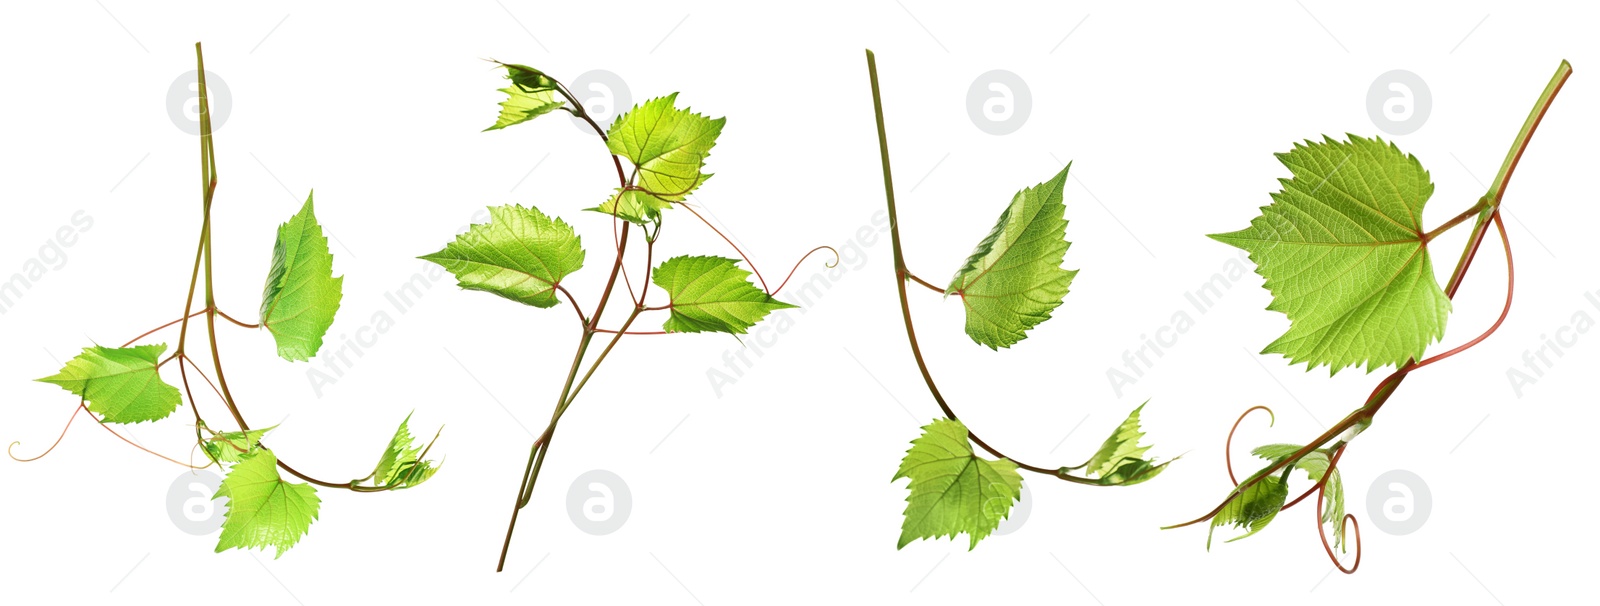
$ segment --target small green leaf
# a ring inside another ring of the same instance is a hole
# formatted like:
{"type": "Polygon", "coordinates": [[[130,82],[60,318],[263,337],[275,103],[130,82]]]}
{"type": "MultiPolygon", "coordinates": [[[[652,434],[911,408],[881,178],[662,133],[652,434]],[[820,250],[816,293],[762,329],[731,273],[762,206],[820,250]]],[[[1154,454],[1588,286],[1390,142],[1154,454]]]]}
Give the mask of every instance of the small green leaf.
{"type": "Polygon", "coordinates": [[[263,449],[255,455],[235,464],[224,479],[214,498],[229,498],[228,507],[215,552],[220,552],[230,548],[248,549],[274,547],[278,558],[298,542],[318,516],[320,501],[314,488],[308,484],[290,483],[281,479],[277,469],[277,459],[271,451],[263,449]]]}
{"type": "Polygon", "coordinates": [[[917,539],[929,539],[966,533],[970,539],[969,550],[995,530],[1020,497],[1022,478],[1013,462],[1007,459],[989,460],[975,456],[964,424],[954,420],[938,419],[922,428],[924,433],[913,442],[893,479],[910,478],[908,499],[898,549],[917,539]]]}
{"type": "Polygon", "coordinates": [[[484,132],[500,129],[531,120],[541,115],[563,108],[564,102],[557,98],[557,86],[555,81],[536,69],[519,64],[502,64],[507,70],[506,78],[512,81],[512,85],[499,91],[507,93],[508,98],[500,103],[501,113],[495,123],[484,132]]]}
{"type": "Polygon", "coordinates": [[[1265,477],[1245,490],[1237,497],[1227,503],[1219,513],[1212,519],[1207,540],[1207,550],[1209,550],[1215,529],[1221,526],[1231,526],[1249,529],[1246,533],[1225,542],[1233,542],[1250,536],[1265,528],[1277,515],[1287,500],[1288,489],[1278,476],[1274,475],[1265,477]]]}
{"type": "Polygon", "coordinates": [[[332,277],[333,258],[328,247],[328,242],[314,215],[312,196],[309,195],[301,210],[279,228],[260,309],[261,325],[273,333],[280,357],[292,361],[305,361],[316,355],[341,303],[343,277],[332,277]]]}
{"type": "Polygon", "coordinates": [[[1282,190],[1272,195],[1273,202],[1244,230],[1210,237],[1249,252],[1274,299],[1267,309],[1286,314],[1291,328],[1261,352],[1282,354],[1293,363],[1306,362],[1308,369],[1327,364],[1331,374],[1349,366],[1365,364],[1368,371],[1422,357],[1428,345],[1443,335],[1451,304],[1435,277],[1421,222],[1424,206],[1435,188],[1418,160],[1381,140],[1350,136],[1348,143],[1327,137],[1322,143],[1309,141],[1277,156],[1294,177],[1280,180],[1282,190]]]}
{"type": "Polygon", "coordinates": [[[1062,192],[1070,164],[1050,180],[1017,193],[989,233],[979,244],[951,281],[945,293],[960,295],[966,311],[966,332],[976,342],[995,349],[1010,346],[1024,339],[1028,330],[1049,319],[1053,310],[1061,304],[1077,271],[1063,269],[1061,265],[1070,243],[1066,241],[1062,192]]]}
{"type": "MultiPolygon", "coordinates": [[[[1324,490],[1324,502],[1322,522],[1333,525],[1334,529],[1335,546],[1342,549],[1344,545],[1345,527],[1343,520],[1345,513],[1345,505],[1340,472],[1335,467],[1330,474],[1324,490]]],[[[1331,460],[1329,450],[1319,449],[1311,452],[1297,462],[1295,466],[1304,471],[1312,482],[1319,482],[1328,471],[1331,460]]],[[[1276,463],[1290,456],[1302,447],[1291,444],[1275,444],[1258,447],[1251,453],[1276,463]]]]}
{"type": "Polygon", "coordinates": [[[99,414],[105,423],[137,423],[161,419],[171,414],[181,402],[180,391],[162,380],[158,373],[159,356],[167,350],[164,343],[124,348],[88,347],[64,366],[58,374],[37,380],[57,385],[87,401],[90,411],[99,414]]]}
{"type": "Polygon", "coordinates": [[[667,260],[654,270],[652,281],[669,293],[671,315],[664,325],[666,332],[720,332],[743,334],[772,311],[797,307],[777,300],[753,285],[746,279],[750,273],[737,267],[735,259],[710,256],[680,256],[667,260]]]}
{"type": "Polygon", "coordinates": [[[410,414],[402,422],[388,445],[375,469],[373,477],[376,485],[399,489],[413,487],[422,483],[432,477],[439,467],[434,461],[420,459],[427,448],[415,446],[415,440],[408,427],[410,414]]]}
{"type": "Polygon", "coordinates": [[[630,161],[636,170],[638,185],[667,201],[680,201],[709,177],[700,172],[725,123],[725,118],[710,119],[686,109],[676,109],[675,104],[676,93],[639,104],[615,121],[608,131],[608,148],[615,154],[630,161]]]}
{"type": "Polygon", "coordinates": [[[1123,423],[1105,440],[1100,448],[1085,466],[1085,473],[1098,476],[1101,484],[1110,485],[1130,486],[1150,480],[1158,475],[1170,464],[1171,460],[1158,464],[1142,457],[1151,447],[1139,443],[1145,435],[1140,426],[1140,416],[1144,403],[1133,410],[1123,423]]]}
{"type": "Polygon", "coordinates": [[[643,226],[659,220],[661,211],[671,208],[671,203],[651,194],[638,190],[619,190],[599,206],[587,209],[607,215],[615,215],[619,218],[643,226]]]}
{"type": "Polygon", "coordinates": [[[541,308],[549,308],[559,303],[555,288],[566,276],[582,267],[585,256],[580,238],[565,221],[547,216],[535,208],[512,206],[489,207],[491,221],[486,224],[476,224],[438,252],[420,257],[443,266],[457,277],[460,288],[488,292],[511,300],[541,308]]]}
{"type": "Polygon", "coordinates": [[[259,444],[262,437],[277,426],[251,430],[244,432],[217,432],[205,440],[202,444],[210,459],[222,463],[236,463],[254,456],[262,450],[259,444]]]}

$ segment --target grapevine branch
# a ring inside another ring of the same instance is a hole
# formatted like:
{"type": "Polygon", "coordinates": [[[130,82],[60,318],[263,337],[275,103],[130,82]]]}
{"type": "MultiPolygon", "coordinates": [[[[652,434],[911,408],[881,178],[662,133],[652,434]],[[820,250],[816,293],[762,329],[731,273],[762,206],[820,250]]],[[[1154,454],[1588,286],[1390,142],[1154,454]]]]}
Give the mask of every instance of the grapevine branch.
{"type": "MultiPolygon", "coordinates": [[[[959,422],[958,417],[937,386],[918,342],[907,293],[907,281],[913,281],[941,294],[945,291],[911,274],[907,268],[901,243],[883,106],[874,53],[867,49],[866,56],[873,97],[873,105],[876,122],[894,262],[895,279],[904,325],[912,353],[926,386],[946,418],[959,422]]],[[[1021,469],[1075,483],[1093,486],[1109,486],[1132,483],[1142,478],[1148,470],[1116,483],[1107,483],[1069,473],[1073,468],[1063,467],[1051,468],[1029,464],[1006,455],[983,440],[969,428],[967,437],[975,444],[993,456],[1010,460],[1021,469]]]]}
{"type": "MultiPolygon", "coordinates": [[[[1482,342],[1500,327],[1509,313],[1515,281],[1512,253],[1500,210],[1506,187],[1532,136],[1572,71],[1570,64],[1563,60],[1540,96],[1516,137],[1498,173],[1485,194],[1465,211],[1439,227],[1421,235],[1423,245],[1441,233],[1472,218],[1476,219],[1466,245],[1444,289],[1447,298],[1454,298],[1492,223],[1501,239],[1507,261],[1507,296],[1500,315],[1485,332],[1459,346],[1420,361],[1412,359],[1379,382],[1362,406],[1287,457],[1278,460],[1235,486],[1222,503],[1203,516],[1168,528],[1182,527],[1210,520],[1252,486],[1299,461],[1312,452],[1327,447],[1334,448],[1335,454],[1322,478],[1313,489],[1319,493],[1318,526],[1321,534],[1321,503],[1327,482],[1348,443],[1345,432],[1364,430],[1409,373],[1460,353],[1482,342]]],[[[1348,515],[1340,523],[1356,526],[1357,554],[1355,562],[1347,569],[1333,554],[1323,534],[1322,539],[1325,550],[1342,572],[1353,573],[1359,565],[1360,557],[1359,525],[1348,515]]],[[[1286,509],[1305,499],[1309,492],[1282,507],[1286,509]]],[[[1230,452],[1227,456],[1230,480],[1233,476],[1230,452]]],[[[1227,443],[1231,446],[1232,430],[1227,443]]]]}
{"type": "MultiPolygon", "coordinates": [[[[520,511],[529,503],[560,420],[624,335],[664,335],[667,331],[629,331],[635,320],[646,311],[670,309],[671,305],[647,306],[654,261],[654,245],[661,232],[661,218],[653,218],[654,230],[647,226],[641,227],[645,244],[643,282],[638,290],[633,287],[626,263],[629,238],[632,222],[623,220],[619,215],[621,198],[627,191],[638,191],[666,200],[686,209],[733,248],[750,268],[769,296],[777,292],[768,288],[758,267],[730,237],[707,220],[691,205],[680,200],[697,186],[699,181],[682,192],[666,193],[653,192],[636,184],[637,167],[630,176],[618,154],[612,153],[610,157],[618,178],[618,189],[611,201],[612,230],[615,256],[610,273],[594,310],[586,316],[574,297],[564,287],[556,286],[572,305],[578,315],[580,330],[577,347],[549,422],[532,444],[501,550],[496,570],[503,571],[520,511]],[[627,291],[632,308],[619,328],[602,328],[599,324],[620,276],[627,291]],[[596,335],[612,335],[585,371],[586,357],[596,335]]],[[[605,145],[609,143],[608,135],[564,84],[543,74],[538,74],[553,83],[554,90],[568,102],[562,109],[584,121],[605,145]]],[[[831,247],[823,246],[806,253],[789,273],[791,277],[800,264],[813,253],[825,249],[835,252],[835,262],[828,267],[838,264],[838,252],[831,247]]],[[[521,71],[527,68],[495,61],[499,65],[513,71],[521,71]]]]}
{"type": "MultiPolygon", "coordinates": [[[[202,430],[217,435],[203,419],[188,376],[189,367],[199,374],[217,395],[242,433],[251,430],[238,406],[224,373],[216,328],[219,317],[242,328],[259,329],[264,325],[245,322],[226,314],[217,304],[214,289],[212,221],[212,207],[218,183],[208,91],[201,44],[196,43],[200,138],[200,167],[202,202],[202,220],[190,282],[185,298],[184,310],[180,318],[141,333],[120,347],[127,348],[161,331],[176,325],[180,328],[176,346],[170,355],[155,365],[157,370],[176,359],[182,380],[182,392],[188,401],[195,418],[195,448],[204,444],[202,430]],[[205,329],[216,381],[211,379],[188,352],[188,337],[192,321],[202,316],[205,320],[205,329]],[[204,306],[196,311],[196,297],[203,292],[204,306]],[[204,288],[199,288],[203,270],[204,288]]],[[[391,491],[397,484],[370,487],[357,485],[364,479],[341,483],[322,480],[298,471],[282,458],[277,458],[277,466],[284,471],[316,486],[363,492],[391,491]]],[[[119,433],[102,420],[95,419],[103,428],[128,444],[165,460],[193,469],[201,469],[216,463],[214,459],[204,466],[196,466],[166,456],[138,444],[119,433]]],[[[81,399],[63,432],[62,437],[79,411],[94,414],[81,399]]],[[[54,449],[54,445],[43,453],[26,461],[36,460],[54,449]]]]}

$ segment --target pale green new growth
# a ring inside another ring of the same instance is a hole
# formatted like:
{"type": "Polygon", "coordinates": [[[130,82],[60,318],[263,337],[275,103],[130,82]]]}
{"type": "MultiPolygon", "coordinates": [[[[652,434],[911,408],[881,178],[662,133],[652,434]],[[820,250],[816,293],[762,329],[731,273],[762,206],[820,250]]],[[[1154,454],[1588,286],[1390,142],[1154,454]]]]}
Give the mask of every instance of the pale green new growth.
{"type": "Polygon", "coordinates": [[[530,67],[514,64],[502,64],[507,70],[507,79],[512,80],[512,85],[499,91],[507,93],[508,98],[500,103],[501,112],[495,124],[484,131],[496,130],[531,120],[541,115],[563,108],[564,102],[558,99],[555,82],[541,72],[530,67]]]}
{"type": "Polygon", "coordinates": [[[1267,309],[1283,312],[1291,322],[1290,329],[1262,352],[1284,354],[1292,363],[1307,362],[1308,369],[1327,364],[1332,374],[1348,366],[1365,364],[1367,371],[1421,357],[1429,344],[1441,337],[1452,305],[1435,278],[1422,227],[1423,208],[1434,189],[1428,175],[1416,158],[1379,139],[1367,139],[1351,135],[1348,142],[1325,137],[1325,141],[1297,144],[1291,152],[1276,155],[1294,177],[1280,180],[1283,188],[1247,229],[1210,237],[1248,251],[1274,300],[1267,309]]]}
{"type": "Polygon", "coordinates": [[[631,162],[636,172],[635,184],[665,201],[680,201],[711,175],[702,174],[705,160],[725,124],[725,118],[710,119],[686,109],[677,109],[674,105],[677,93],[639,104],[615,121],[609,129],[607,145],[611,152],[631,162]]]}
{"type": "Polygon", "coordinates": [[[671,208],[672,203],[640,190],[619,190],[599,206],[585,209],[609,215],[615,215],[619,218],[643,226],[659,220],[660,212],[671,208]]]}
{"type": "Polygon", "coordinates": [[[271,547],[276,549],[275,559],[298,542],[317,518],[320,502],[313,487],[308,484],[289,483],[281,479],[277,469],[277,459],[271,451],[263,449],[256,454],[233,466],[213,498],[229,498],[228,507],[215,552],[220,552],[230,548],[250,549],[271,547]]]}
{"type": "Polygon", "coordinates": [[[735,259],[711,256],[680,256],[668,260],[655,269],[651,280],[669,293],[671,315],[664,325],[666,332],[721,332],[743,334],[772,311],[797,307],[777,300],[753,285],[746,279],[751,273],[737,267],[735,259]]]}
{"type": "Polygon", "coordinates": [[[427,449],[413,445],[415,441],[408,428],[410,414],[402,422],[382,455],[373,475],[376,486],[387,486],[396,489],[413,487],[427,481],[438,469],[436,462],[420,459],[427,449]]]}
{"type": "Polygon", "coordinates": [[[164,343],[125,348],[87,347],[55,375],[37,380],[57,385],[83,398],[92,412],[99,414],[105,423],[136,423],[161,419],[171,414],[181,402],[180,391],[162,380],[158,371],[159,357],[167,349],[164,343]]]}
{"type": "Polygon", "coordinates": [[[443,266],[455,275],[461,288],[492,293],[511,300],[541,308],[553,307],[560,302],[555,289],[564,277],[582,267],[584,255],[580,239],[569,225],[559,219],[551,218],[535,208],[512,205],[489,208],[492,220],[486,224],[476,224],[438,252],[420,257],[443,266]]]}
{"type": "Polygon", "coordinates": [[[1096,453],[1085,466],[1085,473],[1097,476],[1101,484],[1127,486],[1138,484],[1152,479],[1163,471],[1172,461],[1156,464],[1154,460],[1142,458],[1151,446],[1139,444],[1145,434],[1140,427],[1140,416],[1144,403],[1131,412],[1124,422],[1108,437],[1096,453]]]}
{"type": "MultiPolygon", "coordinates": [[[[1330,524],[1334,527],[1335,546],[1343,549],[1345,533],[1345,504],[1341,476],[1338,468],[1333,468],[1324,489],[1324,504],[1322,522],[1330,524]]],[[[1331,455],[1325,450],[1315,450],[1296,462],[1295,466],[1306,472],[1311,482],[1318,482],[1328,471],[1331,455]]],[[[1299,450],[1300,446],[1289,444],[1264,445],[1253,450],[1252,454],[1269,460],[1275,463],[1290,456],[1299,450]]]]}
{"type": "Polygon", "coordinates": [[[1236,498],[1228,502],[1212,519],[1207,539],[1207,549],[1209,551],[1215,529],[1221,526],[1232,526],[1249,529],[1246,533],[1225,542],[1233,542],[1250,536],[1265,528],[1277,515],[1287,500],[1288,489],[1278,476],[1267,476],[1247,488],[1236,498]]]}
{"type": "Polygon", "coordinates": [[[264,434],[276,428],[276,426],[251,430],[244,432],[219,432],[208,438],[203,442],[203,446],[210,459],[221,463],[237,463],[255,455],[262,450],[259,443],[264,434]]]}
{"type": "Polygon", "coordinates": [[[908,498],[898,548],[902,548],[913,540],[937,538],[965,533],[970,537],[969,550],[990,534],[1007,515],[1020,496],[1022,480],[1015,463],[1007,459],[989,460],[975,456],[968,438],[968,429],[959,421],[939,419],[922,428],[925,433],[913,442],[893,479],[910,478],[908,498]]]}
{"type": "Polygon", "coordinates": [[[945,293],[960,295],[966,310],[966,332],[976,342],[994,348],[1010,347],[1024,339],[1027,331],[1050,318],[1051,312],[1060,305],[1076,272],[1060,268],[1069,244],[1066,240],[1062,190],[1071,164],[1050,180],[1017,193],[989,233],[978,245],[951,281],[945,293]]]}
{"type": "Polygon", "coordinates": [[[340,305],[343,277],[332,277],[332,256],[328,247],[328,242],[314,216],[312,197],[309,195],[301,210],[279,228],[260,309],[261,325],[273,333],[280,357],[292,361],[305,361],[316,355],[340,305]]]}

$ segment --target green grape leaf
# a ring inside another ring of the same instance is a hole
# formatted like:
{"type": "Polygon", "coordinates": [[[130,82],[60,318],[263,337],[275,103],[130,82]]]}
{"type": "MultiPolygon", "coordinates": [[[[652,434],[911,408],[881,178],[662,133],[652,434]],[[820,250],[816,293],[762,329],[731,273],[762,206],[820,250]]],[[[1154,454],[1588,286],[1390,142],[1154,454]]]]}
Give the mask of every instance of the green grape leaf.
{"type": "Polygon", "coordinates": [[[711,256],[679,256],[665,261],[653,271],[652,282],[669,293],[671,315],[663,325],[666,332],[721,332],[743,334],[772,311],[797,307],[778,300],[752,285],[747,279],[750,273],[738,267],[735,259],[711,256]]]}
{"type": "Polygon", "coordinates": [[[1085,473],[1097,476],[1102,485],[1130,486],[1150,480],[1158,475],[1170,464],[1171,460],[1157,464],[1154,460],[1142,458],[1151,446],[1139,444],[1145,434],[1140,426],[1140,416],[1144,403],[1133,410],[1123,423],[1105,440],[1100,448],[1085,466],[1085,473]]]}
{"type": "Polygon", "coordinates": [[[564,100],[558,99],[557,85],[555,81],[536,69],[522,65],[501,63],[507,70],[506,78],[512,81],[511,86],[499,90],[508,94],[508,98],[500,103],[501,112],[495,124],[484,131],[496,130],[522,123],[564,107],[564,100]]]}
{"type": "Polygon", "coordinates": [[[181,402],[180,391],[162,380],[158,373],[159,356],[166,351],[166,344],[154,344],[126,348],[88,347],[70,361],[55,375],[37,380],[57,385],[88,402],[89,410],[100,415],[103,422],[118,423],[137,423],[162,419],[171,414],[181,402]]]}
{"type": "Polygon", "coordinates": [[[702,174],[705,160],[725,124],[725,118],[710,119],[686,109],[680,110],[674,106],[677,92],[636,106],[616,120],[608,131],[608,146],[611,152],[630,161],[634,166],[638,185],[667,201],[680,201],[711,175],[702,174]]]}
{"type": "Polygon", "coordinates": [[[1070,164],[1050,180],[1018,192],[990,231],[956,273],[945,293],[960,295],[966,311],[966,332],[976,342],[994,349],[1011,346],[1024,339],[1027,331],[1049,319],[1053,310],[1061,304],[1077,271],[1063,269],[1061,265],[1070,243],[1065,240],[1066,221],[1062,192],[1070,164]]]}
{"type": "MultiPolygon", "coordinates": [[[[1306,472],[1310,481],[1319,482],[1326,473],[1329,477],[1324,490],[1324,502],[1322,522],[1333,525],[1334,529],[1335,546],[1343,549],[1345,534],[1345,504],[1340,471],[1335,467],[1329,475],[1330,453],[1326,450],[1320,449],[1311,452],[1297,462],[1295,466],[1306,472]]],[[[1259,447],[1253,450],[1252,454],[1269,460],[1275,463],[1287,458],[1299,450],[1300,446],[1289,444],[1274,444],[1259,447]]]]}
{"type": "Polygon", "coordinates": [[[302,209],[279,228],[260,309],[261,324],[274,335],[280,357],[292,361],[305,361],[316,355],[341,303],[343,277],[332,277],[332,256],[326,238],[314,215],[312,196],[308,195],[302,209]]]}
{"type": "Polygon", "coordinates": [[[671,208],[671,202],[641,190],[619,190],[598,207],[584,209],[608,215],[615,215],[619,218],[643,226],[659,220],[661,211],[671,208]]]}
{"type": "Polygon", "coordinates": [[[487,292],[534,307],[547,308],[560,304],[555,290],[564,277],[581,268],[585,257],[580,238],[569,225],[560,219],[547,216],[535,208],[510,205],[489,208],[491,220],[488,224],[475,224],[440,251],[419,258],[442,265],[455,275],[461,288],[487,292]]]}
{"type": "Polygon", "coordinates": [[[318,516],[320,501],[311,485],[284,481],[278,473],[276,456],[269,450],[262,449],[255,455],[233,465],[213,498],[229,498],[228,507],[215,551],[219,553],[230,548],[248,549],[274,547],[278,558],[298,542],[318,516]]]}
{"type": "Polygon", "coordinates": [[[1246,533],[1225,542],[1233,542],[1250,536],[1265,528],[1277,515],[1287,500],[1288,488],[1277,475],[1260,478],[1261,480],[1245,489],[1242,494],[1230,501],[1212,519],[1207,539],[1207,551],[1211,548],[1213,531],[1220,526],[1231,526],[1248,529],[1246,533]]]}
{"type": "Polygon", "coordinates": [[[939,419],[922,428],[924,434],[914,440],[892,481],[909,478],[909,493],[898,549],[917,539],[933,539],[965,533],[970,537],[969,550],[994,531],[1020,498],[1022,479],[1015,463],[1007,459],[989,460],[976,456],[969,441],[967,428],[957,420],[939,419]]]}
{"type": "Polygon", "coordinates": [[[262,450],[259,443],[262,437],[277,426],[240,432],[233,431],[225,432],[218,432],[207,438],[202,445],[211,460],[221,463],[236,463],[254,456],[262,450]]]}
{"type": "Polygon", "coordinates": [[[402,422],[388,445],[375,469],[373,477],[376,485],[399,489],[412,487],[420,484],[431,478],[438,469],[439,465],[433,461],[421,459],[429,448],[415,446],[415,440],[408,427],[410,414],[402,422]]]}
{"type": "Polygon", "coordinates": [[[1428,173],[1417,160],[1388,142],[1351,135],[1348,142],[1326,137],[1323,143],[1308,141],[1276,156],[1292,174],[1246,229],[1210,237],[1248,252],[1274,299],[1267,309],[1284,313],[1290,321],[1290,329],[1261,352],[1283,354],[1293,365],[1304,361],[1309,369],[1328,364],[1331,374],[1349,366],[1365,364],[1367,371],[1421,357],[1428,345],[1442,336],[1452,304],[1436,281],[1421,222],[1424,206],[1434,190],[1428,173]]]}

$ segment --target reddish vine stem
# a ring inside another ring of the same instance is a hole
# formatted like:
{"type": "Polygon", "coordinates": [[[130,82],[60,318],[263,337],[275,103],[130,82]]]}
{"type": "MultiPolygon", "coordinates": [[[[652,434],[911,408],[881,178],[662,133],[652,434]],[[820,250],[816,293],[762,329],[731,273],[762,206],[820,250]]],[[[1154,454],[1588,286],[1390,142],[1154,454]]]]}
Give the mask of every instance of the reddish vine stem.
{"type": "Polygon", "coordinates": [[[244,322],[233,318],[221,310],[219,309],[213,309],[214,312],[223,318],[234,324],[247,329],[257,329],[262,326],[259,324],[253,324],[244,322]]]}
{"type": "Polygon", "coordinates": [[[905,273],[906,278],[932,291],[942,294],[946,294],[945,290],[919,277],[907,270],[905,273]]]}
{"type": "MultiPolygon", "coordinates": [[[[222,365],[216,330],[216,319],[220,312],[215,302],[211,227],[211,211],[218,180],[215,159],[213,135],[201,45],[196,43],[201,130],[201,171],[203,187],[202,226],[198,253],[186,304],[185,316],[176,355],[184,354],[189,317],[202,264],[205,276],[205,300],[206,332],[210,345],[213,367],[217,375],[215,387],[220,391],[225,405],[241,431],[250,430],[239,409],[229,387],[222,365]]],[[[339,483],[324,481],[298,471],[280,457],[276,462],[279,468],[309,483],[323,487],[344,489],[360,492],[353,482],[339,483]]],[[[252,326],[235,320],[240,326],[252,326]]]]}
{"type": "MultiPolygon", "coordinates": [[[[611,214],[616,255],[612,270],[594,311],[583,325],[582,334],[555,411],[547,427],[533,443],[522,481],[517,492],[512,513],[497,564],[496,572],[503,571],[520,510],[529,502],[562,411],[568,402],[568,396],[580,369],[588,347],[598,329],[599,323],[619,275],[625,275],[624,262],[630,223],[619,221],[615,210],[611,214]]],[[[586,111],[560,82],[556,81],[557,87],[572,105],[574,115],[580,116],[605,143],[609,141],[603,129],[588,116],[586,111]]],[[[626,188],[629,182],[618,157],[614,152],[611,156],[619,181],[619,187],[626,188]]],[[[630,292],[630,299],[634,297],[630,281],[627,285],[630,292]]],[[[616,334],[619,339],[626,330],[626,326],[616,334]]],[[[579,309],[580,321],[583,316],[579,309]]]]}
{"type": "Polygon", "coordinates": [[[159,331],[204,313],[209,310],[201,310],[185,317],[167,323],[145,332],[123,344],[121,347],[125,348],[159,331]]]}

